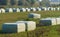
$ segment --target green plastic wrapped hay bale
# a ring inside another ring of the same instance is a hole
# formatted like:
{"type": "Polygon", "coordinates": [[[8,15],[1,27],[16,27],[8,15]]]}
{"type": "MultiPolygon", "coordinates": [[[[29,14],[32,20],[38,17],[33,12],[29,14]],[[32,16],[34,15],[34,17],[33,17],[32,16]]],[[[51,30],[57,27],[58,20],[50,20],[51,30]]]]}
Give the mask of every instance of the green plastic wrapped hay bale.
{"type": "Polygon", "coordinates": [[[12,33],[10,32],[15,33],[24,32],[25,30],[25,24],[23,23],[4,23],[2,27],[2,31],[8,33],[12,33]]]}
{"type": "Polygon", "coordinates": [[[33,18],[38,19],[36,18],[41,18],[41,14],[31,13],[27,16],[30,18],[33,18]]]}
{"type": "Polygon", "coordinates": [[[38,25],[43,25],[47,26],[52,25],[57,25],[57,23],[56,18],[44,18],[39,21],[40,24],[38,25]]]}

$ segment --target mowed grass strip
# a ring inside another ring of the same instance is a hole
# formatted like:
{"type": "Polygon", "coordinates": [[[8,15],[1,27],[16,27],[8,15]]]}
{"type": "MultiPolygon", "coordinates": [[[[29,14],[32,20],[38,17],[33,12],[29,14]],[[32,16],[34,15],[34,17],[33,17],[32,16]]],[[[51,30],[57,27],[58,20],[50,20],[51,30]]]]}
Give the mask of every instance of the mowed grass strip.
{"type": "MultiPolygon", "coordinates": [[[[33,31],[28,32],[16,33],[2,33],[2,31],[0,31],[0,37],[59,37],[60,35],[59,31],[60,31],[59,27],[60,29],[60,26],[39,26],[41,27],[37,27],[37,29],[33,31]]],[[[8,13],[0,14],[0,30],[2,30],[2,24],[6,22],[15,22],[21,20],[29,20],[36,21],[38,24],[39,19],[32,19],[28,18],[28,14],[33,12],[21,12],[19,13],[8,13]]],[[[60,17],[60,11],[39,11],[41,12],[37,11],[32,13],[36,13],[41,14],[41,18],[52,17],[60,17]]]]}

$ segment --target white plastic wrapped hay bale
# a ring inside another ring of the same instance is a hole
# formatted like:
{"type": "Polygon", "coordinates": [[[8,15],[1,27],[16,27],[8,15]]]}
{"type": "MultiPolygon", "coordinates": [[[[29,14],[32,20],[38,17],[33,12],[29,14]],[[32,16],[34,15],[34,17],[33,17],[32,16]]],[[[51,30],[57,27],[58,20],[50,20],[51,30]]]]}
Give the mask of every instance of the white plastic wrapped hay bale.
{"type": "Polygon", "coordinates": [[[25,9],[27,10],[25,11],[30,12],[30,9],[28,8],[25,9]]]}
{"type": "Polygon", "coordinates": [[[49,6],[47,9],[48,11],[52,9],[50,8],[49,6]]]}
{"type": "Polygon", "coordinates": [[[1,13],[5,13],[5,9],[1,8],[0,11],[1,9],[1,13]]]}
{"type": "Polygon", "coordinates": [[[27,12],[30,12],[30,9],[27,9],[27,12]]]}
{"type": "Polygon", "coordinates": [[[43,7],[44,11],[47,11],[47,8],[45,7],[43,7]]]}
{"type": "Polygon", "coordinates": [[[26,9],[25,8],[21,8],[20,11],[22,12],[26,12],[26,9]]]}
{"type": "Polygon", "coordinates": [[[51,6],[51,10],[54,11],[56,10],[56,8],[52,8],[51,6]]]}
{"type": "Polygon", "coordinates": [[[1,14],[1,10],[0,8],[0,12],[1,14]]]}
{"type": "Polygon", "coordinates": [[[60,8],[57,8],[58,12],[60,9],[60,8]]]}
{"type": "Polygon", "coordinates": [[[20,12],[20,9],[18,7],[16,12],[20,12]]]}
{"type": "Polygon", "coordinates": [[[26,8],[24,9],[28,9],[30,8],[26,8]]]}
{"type": "Polygon", "coordinates": [[[57,24],[57,25],[60,24],[60,18],[56,18],[57,24]]]}
{"type": "Polygon", "coordinates": [[[41,8],[38,8],[38,11],[41,11],[41,8]]]}
{"type": "Polygon", "coordinates": [[[33,8],[33,11],[36,11],[36,8],[33,8]]]}
{"type": "Polygon", "coordinates": [[[42,10],[46,10],[44,8],[46,7],[41,7],[42,10]]]}
{"type": "Polygon", "coordinates": [[[26,31],[31,31],[36,29],[36,22],[32,21],[18,21],[15,23],[21,23],[21,22],[25,23],[26,29],[25,27],[26,31]]]}
{"type": "Polygon", "coordinates": [[[47,8],[44,8],[45,11],[47,11],[47,8]]]}
{"type": "Polygon", "coordinates": [[[8,32],[6,33],[14,32],[19,33],[20,32],[24,32],[25,30],[25,24],[23,23],[4,23],[2,27],[3,32],[8,32]]]}
{"type": "Polygon", "coordinates": [[[41,8],[36,8],[36,11],[41,11],[41,8]]]}
{"type": "Polygon", "coordinates": [[[54,12],[56,9],[57,8],[54,8],[54,12]]]}
{"type": "Polygon", "coordinates": [[[27,24],[27,30],[29,31],[37,29],[36,28],[36,23],[32,21],[28,21],[27,24]]]}
{"type": "Polygon", "coordinates": [[[9,13],[13,13],[13,9],[11,8],[9,8],[9,13]]]}
{"type": "Polygon", "coordinates": [[[53,8],[50,9],[53,11],[53,8]]]}
{"type": "Polygon", "coordinates": [[[38,19],[36,18],[41,18],[41,15],[39,14],[34,13],[30,13],[28,16],[29,18],[33,18],[38,19]]]}
{"type": "Polygon", "coordinates": [[[42,19],[38,22],[40,22],[40,25],[46,25],[47,26],[52,25],[56,25],[56,18],[46,18],[42,19]]]}
{"type": "Polygon", "coordinates": [[[35,12],[36,10],[36,8],[30,8],[31,11],[35,12]]]}

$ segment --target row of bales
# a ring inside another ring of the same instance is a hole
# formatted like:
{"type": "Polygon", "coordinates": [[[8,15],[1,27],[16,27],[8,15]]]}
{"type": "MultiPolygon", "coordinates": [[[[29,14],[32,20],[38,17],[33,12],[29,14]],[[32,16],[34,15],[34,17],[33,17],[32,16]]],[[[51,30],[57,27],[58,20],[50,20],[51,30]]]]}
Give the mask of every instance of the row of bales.
{"type": "MultiPolygon", "coordinates": [[[[35,30],[36,28],[36,22],[34,21],[17,21],[13,23],[4,23],[2,26],[2,32],[7,33],[17,33],[22,32],[35,30]]],[[[31,13],[27,15],[29,17],[27,18],[31,18],[38,19],[39,18],[40,20],[41,16],[40,14],[33,13],[31,13]]]]}
{"type": "Polygon", "coordinates": [[[2,27],[2,31],[5,33],[17,33],[22,32],[35,30],[36,28],[36,22],[32,21],[18,21],[14,23],[4,23],[2,27]]]}
{"type": "Polygon", "coordinates": [[[59,25],[60,23],[60,17],[56,17],[58,18],[44,18],[40,19],[39,23],[41,24],[39,25],[46,25],[44,26],[55,25],[59,25]]]}
{"type": "Polygon", "coordinates": [[[60,23],[60,17],[53,17],[41,18],[41,14],[31,13],[27,16],[30,18],[39,19],[39,26],[42,26],[40,25],[44,26],[55,25],[59,25],[60,23]]]}
{"type": "MultiPolygon", "coordinates": [[[[12,23],[4,23],[2,26],[2,31],[7,33],[8,31],[8,33],[15,32],[17,33],[22,32],[35,30],[37,26],[37,23],[36,22],[32,20],[33,21],[19,21],[12,23]]],[[[60,23],[60,17],[56,18],[52,17],[54,18],[48,17],[50,18],[41,18],[41,14],[34,13],[30,13],[26,16],[28,16],[28,18],[32,18],[38,20],[36,19],[40,20],[37,22],[39,22],[38,26],[46,26],[55,25],[59,25],[60,23]]]]}
{"type": "Polygon", "coordinates": [[[10,12],[8,13],[17,12],[27,12],[34,11],[32,12],[39,11],[51,11],[49,10],[54,11],[60,11],[60,7],[55,8],[51,7],[35,7],[37,8],[32,7],[30,8],[0,8],[0,13],[6,13],[10,12]]]}

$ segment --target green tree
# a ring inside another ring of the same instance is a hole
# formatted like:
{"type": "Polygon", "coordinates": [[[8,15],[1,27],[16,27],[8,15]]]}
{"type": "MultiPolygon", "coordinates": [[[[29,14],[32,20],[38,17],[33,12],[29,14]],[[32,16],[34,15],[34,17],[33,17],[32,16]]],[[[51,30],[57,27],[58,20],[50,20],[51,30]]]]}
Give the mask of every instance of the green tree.
{"type": "Polygon", "coordinates": [[[37,0],[27,0],[27,3],[28,1],[30,5],[33,6],[34,2],[35,4],[37,0]]]}
{"type": "Polygon", "coordinates": [[[42,6],[45,6],[50,5],[49,2],[50,4],[49,0],[43,0],[41,3],[42,6]]]}
{"type": "Polygon", "coordinates": [[[0,0],[0,5],[7,5],[7,0],[0,0]]]}
{"type": "Polygon", "coordinates": [[[15,0],[10,0],[10,4],[12,5],[15,5],[15,0]]]}

